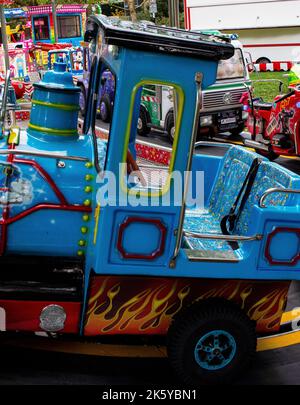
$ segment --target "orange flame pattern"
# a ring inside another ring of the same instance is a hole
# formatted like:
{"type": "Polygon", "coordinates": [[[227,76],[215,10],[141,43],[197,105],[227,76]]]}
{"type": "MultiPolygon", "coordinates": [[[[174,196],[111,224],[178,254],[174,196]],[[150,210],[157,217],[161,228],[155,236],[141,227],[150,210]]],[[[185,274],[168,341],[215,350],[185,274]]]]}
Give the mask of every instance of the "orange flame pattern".
{"type": "Polygon", "coordinates": [[[114,276],[108,277],[101,276],[92,278],[89,299],[85,322],[85,335],[114,334],[166,334],[170,323],[175,314],[179,312],[183,307],[199,300],[215,297],[221,297],[236,302],[257,324],[257,332],[263,332],[275,331],[279,328],[281,316],[285,306],[289,286],[289,282],[262,282],[231,280],[183,279],[140,277],[134,277],[126,276],[122,277],[114,276]]]}

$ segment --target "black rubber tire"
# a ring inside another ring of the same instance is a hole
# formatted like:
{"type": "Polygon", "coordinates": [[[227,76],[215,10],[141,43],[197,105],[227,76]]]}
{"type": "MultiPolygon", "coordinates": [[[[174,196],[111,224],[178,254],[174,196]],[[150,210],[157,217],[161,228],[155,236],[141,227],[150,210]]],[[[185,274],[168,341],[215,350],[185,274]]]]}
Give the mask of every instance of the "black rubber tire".
{"type": "Polygon", "coordinates": [[[78,84],[79,88],[80,86],[82,97],[83,95],[84,105],[83,107],[81,104],[80,109],[80,113],[83,118],[85,115],[86,107],[87,103],[87,99],[86,90],[83,84],[78,84]]]}
{"type": "Polygon", "coordinates": [[[174,129],[174,113],[172,110],[170,113],[169,111],[166,117],[165,127],[165,131],[166,131],[168,135],[169,140],[173,145],[174,140],[174,136],[173,133],[175,132],[171,131],[174,129]]]}
{"type": "Polygon", "coordinates": [[[232,139],[237,138],[239,138],[241,133],[245,128],[245,127],[244,123],[243,125],[239,125],[238,127],[234,129],[229,131],[231,134],[232,139]]]}
{"type": "Polygon", "coordinates": [[[271,63],[271,62],[268,58],[264,57],[259,58],[256,62],[256,64],[267,63],[271,63]]]}
{"type": "Polygon", "coordinates": [[[138,124],[137,131],[138,135],[141,136],[146,136],[150,133],[151,129],[150,125],[151,121],[150,117],[147,111],[144,107],[141,107],[140,110],[139,118],[141,125],[140,127],[138,124]]]}
{"type": "Polygon", "coordinates": [[[111,121],[111,117],[112,113],[111,104],[109,96],[107,94],[103,94],[105,95],[101,98],[99,108],[100,108],[99,115],[100,119],[104,122],[108,123],[111,121]],[[103,114],[101,110],[101,103],[104,103],[105,105],[106,110],[106,114],[103,114]]]}
{"type": "Polygon", "coordinates": [[[172,324],[168,333],[168,354],[169,360],[177,376],[183,382],[187,384],[228,384],[236,380],[249,365],[254,357],[256,352],[257,339],[255,329],[255,323],[249,319],[245,313],[233,304],[225,300],[212,299],[195,304],[182,313],[172,324]],[[232,335],[236,343],[236,352],[229,364],[218,370],[208,370],[202,367],[196,362],[194,354],[195,346],[199,339],[207,333],[216,329],[226,331],[232,335]]]}

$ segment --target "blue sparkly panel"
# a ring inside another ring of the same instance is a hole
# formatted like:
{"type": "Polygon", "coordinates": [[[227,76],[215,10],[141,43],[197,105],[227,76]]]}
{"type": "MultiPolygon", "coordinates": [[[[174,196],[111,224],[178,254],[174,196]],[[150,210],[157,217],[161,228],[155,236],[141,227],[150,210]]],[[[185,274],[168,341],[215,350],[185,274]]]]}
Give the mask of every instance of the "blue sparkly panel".
{"type": "MultiPolygon", "coordinates": [[[[188,231],[192,231],[200,233],[209,233],[214,234],[221,233],[220,223],[223,217],[228,214],[235,201],[253,160],[259,156],[243,148],[234,146],[228,151],[224,157],[223,162],[208,202],[208,208],[202,210],[196,209],[187,211],[184,224],[184,229],[188,231]]],[[[254,219],[252,214],[254,205],[257,205],[264,192],[271,188],[285,188],[300,189],[300,181],[298,176],[274,163],[270,162],[265,158],[260,167],[254,184],[240,217],[233,234],[242,235],[248,234],[249,226],[254,219]]],[[[226,251],[231,249],[227,242],[222,241],[204,240],[193,238],[186,238],[191,248],[198,250],[221,250],[226,251]]],[[[266,200],[266,206],[291,205],[300,204],[300,196],[281,194],[277,193],[269,196],[266,200]]]]}
{"type": "Polygon", "coordinates": [[[107,143],[105,140],[99,139],[97,138],[98,159],[98,160],[101,170],[104,170],[106,157],[107,149],[107,143]]]}

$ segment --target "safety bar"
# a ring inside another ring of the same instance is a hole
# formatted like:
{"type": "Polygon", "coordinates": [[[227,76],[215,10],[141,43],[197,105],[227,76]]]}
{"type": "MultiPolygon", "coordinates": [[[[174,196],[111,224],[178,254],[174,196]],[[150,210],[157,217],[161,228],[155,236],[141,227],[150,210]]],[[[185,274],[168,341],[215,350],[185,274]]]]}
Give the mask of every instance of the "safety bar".
{"type": "Polygon", "coordinates": [[[271,194],[275,193],[294,194],[300,194],[300,190],[294,189],[273,188],[270,188],[264,193],[260,199],[259,203],[259,207],[262,208],[266,208],[265,201],[266,198],[271,194]]]}
{"type": "Polygon", "coordinates": [[[227,143],[210,142],[206,141],[199,141],[195,143],[195,149],[199,146],[205,146],[220,147],[229,148],[233,146],[233,144],[227,143]]]}
{"type": "Polygon", "coordinates": [[[8,93],[9,84],[10,80],[10,70],[8,69],[6,73],[5,81],[3,87],[2,96],[2,100],[0,115],[1,124],[3,124],[5,119],[6,108],[8,93]]]}
{"type": "Polygon", "coordinates": [[[213,234],[204,234],[187,231],[183,231],[184,236],[200,239],[219,240],[237,242],[258,241],[262,240],[263,239],[263,235],[259,234],[252,236],[233,235],[213,234]]]}
{"type": "Polygon", "coordinates": [[[177,230],[176,235],[176,242],[173,255],[171,259],[169,264],[170,268],[174,268],[176,265],[176,260],[180,250],[183,234],[184,216],[185,218],[186,202],[188,193],[189,181],[189,174],[191,170],[192,165],[193,153],[195,147],[197,136],[199,121],[199,116],[202,109],[203,99],[202,87],[203,75],[202,73],[198,72],[195,76],[196,90],[197,88],[196,97],[196,102],[193,122],[192,135],[190,141],[186,171],[187,175],[185,177],[184,181],[183,198],[182,205],[180,210],[179,221],[177,230]]]}
{"type": "Polygon", "coordinates": [[[55,159],[70,160],[75,161],[88,162],[89,160],[88,158],[84,157],[72,156],[68,156],[54,153],[44,152],[38,152],[21,150],[3,149],[5,150],[0,150],[0,155],[23,155],[41,157],[51,158],[55,159]]]}

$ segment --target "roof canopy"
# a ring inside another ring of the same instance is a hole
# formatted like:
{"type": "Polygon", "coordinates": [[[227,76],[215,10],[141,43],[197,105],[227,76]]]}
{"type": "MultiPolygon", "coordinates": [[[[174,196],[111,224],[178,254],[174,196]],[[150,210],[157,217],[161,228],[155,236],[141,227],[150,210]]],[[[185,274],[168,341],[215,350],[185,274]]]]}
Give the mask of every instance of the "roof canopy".
{"type": "Polygon", "coordinates": [[[220,59],[228,59],[233,55],[234,51],[229,39],[209,34],[208,35],[197,32],[193,32],[180,29],[175,29],[167,27],[157,26],[150,23],[134,23],[127,21],[123,21],[117,18],[109,18],[102,15],[91,16],[90,21],[97,21],[104,33],[103,37],[104,43],[130,48],[176,54],[219,60],[220,59]]]}

